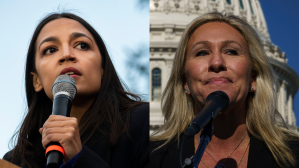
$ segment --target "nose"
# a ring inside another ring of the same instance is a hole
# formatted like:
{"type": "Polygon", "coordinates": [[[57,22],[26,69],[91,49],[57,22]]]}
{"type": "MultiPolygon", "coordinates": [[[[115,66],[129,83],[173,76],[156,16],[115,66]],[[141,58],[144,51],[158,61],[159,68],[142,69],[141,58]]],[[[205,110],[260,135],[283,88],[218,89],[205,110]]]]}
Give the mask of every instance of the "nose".
{"type": "Polygon", "coordinates": [[[226,71],[227,69],[225,61],[222,55],[220,54],[222,53],[216,53],[212,55],[210,60],[209,62],[209,66],[208,70],[209,72],[213,72],[218,73],[222,71],[226,71]]]}
{"type": "Polygon", "coordinates": [[[71,47],[64,47],[62,52],[62,56],[59,60],[59,63],[68,62],[66,61],[75,62],[77,61],[76,57],[72,54],[71,49],[71,47]]]}

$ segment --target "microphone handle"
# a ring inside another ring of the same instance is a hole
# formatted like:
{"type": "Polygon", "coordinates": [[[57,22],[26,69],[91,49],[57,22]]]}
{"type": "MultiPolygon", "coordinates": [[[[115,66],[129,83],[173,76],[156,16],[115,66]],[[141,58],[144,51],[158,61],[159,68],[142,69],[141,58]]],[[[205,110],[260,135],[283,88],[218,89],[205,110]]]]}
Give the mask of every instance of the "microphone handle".
{"type": "MultiPolygon", "coordinates": [[[[64,155],[64,151],[60,144],[57,142],[50,142],[46,150],[47,166],[47,168],[59,168],[60,164],[63,159],[64,155]]],[[[54,97],[52,112],[53,115],[60,115],[69,117],[72,104],[70,97],[64,94],[61,94],[54,97]]]]}
{"type": "Polygon", "coordinates": [[[53,115],[60,115],[68,117],[70,116],[70,112],[72,104],[72,101],[70,97],[64,94],[60,94],[54,97],[52,112],[53,115]]]}
{"type": "MultiPolygon", "coordinates": [[[[60,166],[61,161],[62,163],[63,157],[63,153],[61,151],[55,150],[51,150],[47,152],[46,153],[47,161],[46,165],[47,163],[47,168],[59,168],[60,166]]],[[[50,144],[49,142],[48,149],[51,145],[51,147],[56,147],[56,149],[60,147],[62,148],[59,149],[62,149],[63,151],[63,149],[60,144],[57,142],[51,142],[50,144]]]]}

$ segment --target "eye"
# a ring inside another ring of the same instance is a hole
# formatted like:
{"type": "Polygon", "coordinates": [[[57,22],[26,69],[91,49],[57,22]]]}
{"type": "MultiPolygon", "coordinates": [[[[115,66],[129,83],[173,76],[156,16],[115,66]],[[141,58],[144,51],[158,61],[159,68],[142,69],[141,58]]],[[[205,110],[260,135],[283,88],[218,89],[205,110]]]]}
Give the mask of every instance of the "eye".
{"type": "Polygon", "coordinates": [[[49,47],[47,48],[44,50],[43,50],[42,54],[45,55],[49,55],[57,51],[57,49],[53,47],[49,47]]]}
{"type": "Polygon", "coordinates": [[[79,44],[74,47],[81,50],[88,50],[90,48],[89,44],[88,44],[84,42],[80,42],[79,44]]]}
{"type": "Polygon", "coordinates": [[[230,49],[226,51],[226,54],[231,55],[238,55],[238,52],[236,50],[230,49]]]}
{"type": "Polygon", "coordinates": [[[200,51],[195,55],[198,56],[203,56],[208,55],[208,52],[204,50],[200,51]]]}

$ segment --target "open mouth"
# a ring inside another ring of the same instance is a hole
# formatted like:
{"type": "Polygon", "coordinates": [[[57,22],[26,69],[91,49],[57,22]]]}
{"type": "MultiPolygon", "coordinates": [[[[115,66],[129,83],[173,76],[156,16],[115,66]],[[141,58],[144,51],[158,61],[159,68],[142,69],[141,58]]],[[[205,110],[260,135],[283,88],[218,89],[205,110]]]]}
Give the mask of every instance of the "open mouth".
{"type": "Polygon", "coordinates": [[[75,68],[71,67],[67,68],[65,68],[61,71],[60,75],[68,75],[74,78],[80,77],[81,75],[80,71],[75,68]]]}
{"type": "Polygon", "coordinates": [[[76,78],[80,76],[80,75],[77,74],[73,72],[68,72],[63,75],[68,75],[72,77],[72,78],[76,78]]]}

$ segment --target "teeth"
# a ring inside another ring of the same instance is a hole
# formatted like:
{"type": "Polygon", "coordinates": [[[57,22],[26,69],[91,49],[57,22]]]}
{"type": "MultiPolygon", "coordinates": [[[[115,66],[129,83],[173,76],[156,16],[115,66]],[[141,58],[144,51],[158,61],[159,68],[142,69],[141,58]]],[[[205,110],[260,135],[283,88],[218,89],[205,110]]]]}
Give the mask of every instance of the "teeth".
{"type": "Polygon", "coordinates": [[[65,73],[65,75],[73,75],[75,73],[73,72],[69,72],[65,73]]]}

